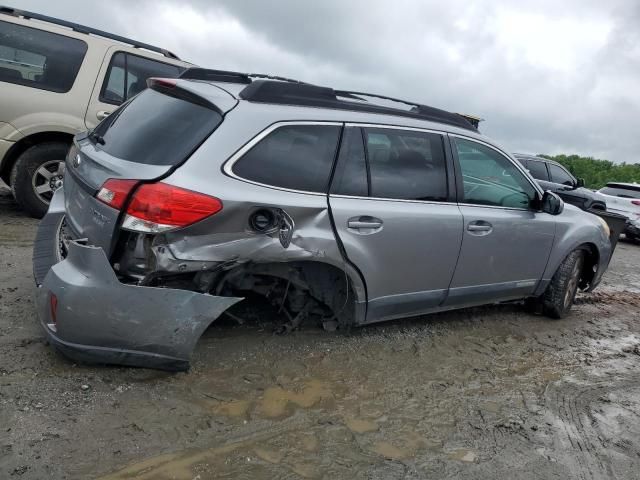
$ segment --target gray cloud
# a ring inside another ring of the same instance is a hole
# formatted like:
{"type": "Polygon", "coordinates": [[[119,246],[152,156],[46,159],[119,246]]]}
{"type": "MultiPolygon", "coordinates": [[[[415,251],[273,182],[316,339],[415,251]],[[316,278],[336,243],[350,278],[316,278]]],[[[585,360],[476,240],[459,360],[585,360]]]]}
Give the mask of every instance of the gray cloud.
{"type": "Polygon", "coordinates": [[[407,98],[454,111],[476,114],[486,119],[480,129],[512,150],[536,153],[577,153],[623,162],[637,162],[640,140],[634,124],[640,115],[640,6],[632,0],[613,0],[606,3],[595,0],[537,1],[502,2],[452,0],[447,2],[411,0],[379,1],[372,0],[305,2],[294,0],[263,1],[219,0],[163,1],[114,1],[91,4],[78,1],[23,0],[18,6],[90,25],[167,47],[186,59],[208,67],[276,73],[316,83],[407,98]]]}

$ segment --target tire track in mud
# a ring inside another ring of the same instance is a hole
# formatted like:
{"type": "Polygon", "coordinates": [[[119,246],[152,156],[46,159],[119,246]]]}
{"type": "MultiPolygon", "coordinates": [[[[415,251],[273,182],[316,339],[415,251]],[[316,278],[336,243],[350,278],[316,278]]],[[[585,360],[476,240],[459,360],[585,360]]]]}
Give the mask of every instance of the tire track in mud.
{"type": "Polygon", "coordinates": [[[551,384],[545,392],[544,401],[547,412],[547,423],[550,427],[552,453],[557,456],[582,480],[609,478],[631,478],[630,474],[635,471],[640,453],[640,401],[628,402],[630,406],[622,409],[617,401],[615,407],[608,408],[612,397],[638,397],[639,384],[637,378],[623,378],[607,375],[613,378],[595,382],[591,378],[588,385],[573,378],[551,384]]]}

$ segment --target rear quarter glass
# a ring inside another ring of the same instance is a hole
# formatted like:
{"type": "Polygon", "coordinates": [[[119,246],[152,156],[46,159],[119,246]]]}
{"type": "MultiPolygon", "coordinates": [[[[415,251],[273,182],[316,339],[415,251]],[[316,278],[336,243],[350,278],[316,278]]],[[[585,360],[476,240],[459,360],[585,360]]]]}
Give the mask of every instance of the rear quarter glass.
{"type": "Polygon", "coordinates": [[[96,127],[93,141],[103,150],[111,156],[133,162],[150,165],[175,166],[185,160],[217,127],[222,121],[222,114],[212,109],[174,96],[170,96],[152,89],[146,89],[111,115],[96,127]]]}

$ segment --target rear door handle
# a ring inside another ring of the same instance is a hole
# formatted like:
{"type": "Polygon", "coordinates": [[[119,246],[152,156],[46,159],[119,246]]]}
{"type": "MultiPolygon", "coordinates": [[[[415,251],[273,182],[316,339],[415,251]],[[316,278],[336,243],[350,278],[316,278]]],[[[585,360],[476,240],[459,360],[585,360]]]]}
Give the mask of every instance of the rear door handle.
{"type": "Polygon", "coordinates": [[[97,119],[102,120],[109,116],[111,112],[105,111],[98,111],[96,114],[97,119]]]}
{"type": "Polygon", "coordinates": [[[491,233],[493,229],[492,225],[488,222],[480,220],[481,221],[473,221],[468,224],[467,229],[471,234],[480,235],[485,235],[491,233]]]}
{"type": "Polygon", "coordinates": [[[354,217],[349,219],[347,223],[348,228],[357,230],[364,229],[378,229],[382,227],[383,223],[380,219],[368,216],[362,216],[358,217],[354,217]]]}

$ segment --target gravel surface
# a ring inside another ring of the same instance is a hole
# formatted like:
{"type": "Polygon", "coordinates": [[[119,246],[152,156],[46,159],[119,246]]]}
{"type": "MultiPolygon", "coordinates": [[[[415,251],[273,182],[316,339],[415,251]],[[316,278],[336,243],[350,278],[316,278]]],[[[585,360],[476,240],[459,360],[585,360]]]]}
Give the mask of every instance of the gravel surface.
{"type": "Polygon", "coordinates": [[[485,307],[360,328],[348,334],[330,334],[310,325],[288,336],[274,336],[268,318],[240,326],[228,321],[217,321],[199,342],[190,373],[172,374],[141,369],[83,366],[70,362],[46,346],[34,310],[31,250],[37,222],[20,214],[6,189],[0,186],[0,478],[33,479],[82,478],[127,479],[288,478],[363,479],[430,478],[443,479],[640,478],[640,245],[620,243],[602,286],[593,294],[581,295],[571,316],[559,322],[528,314],[515,305],[485,307]]]}

